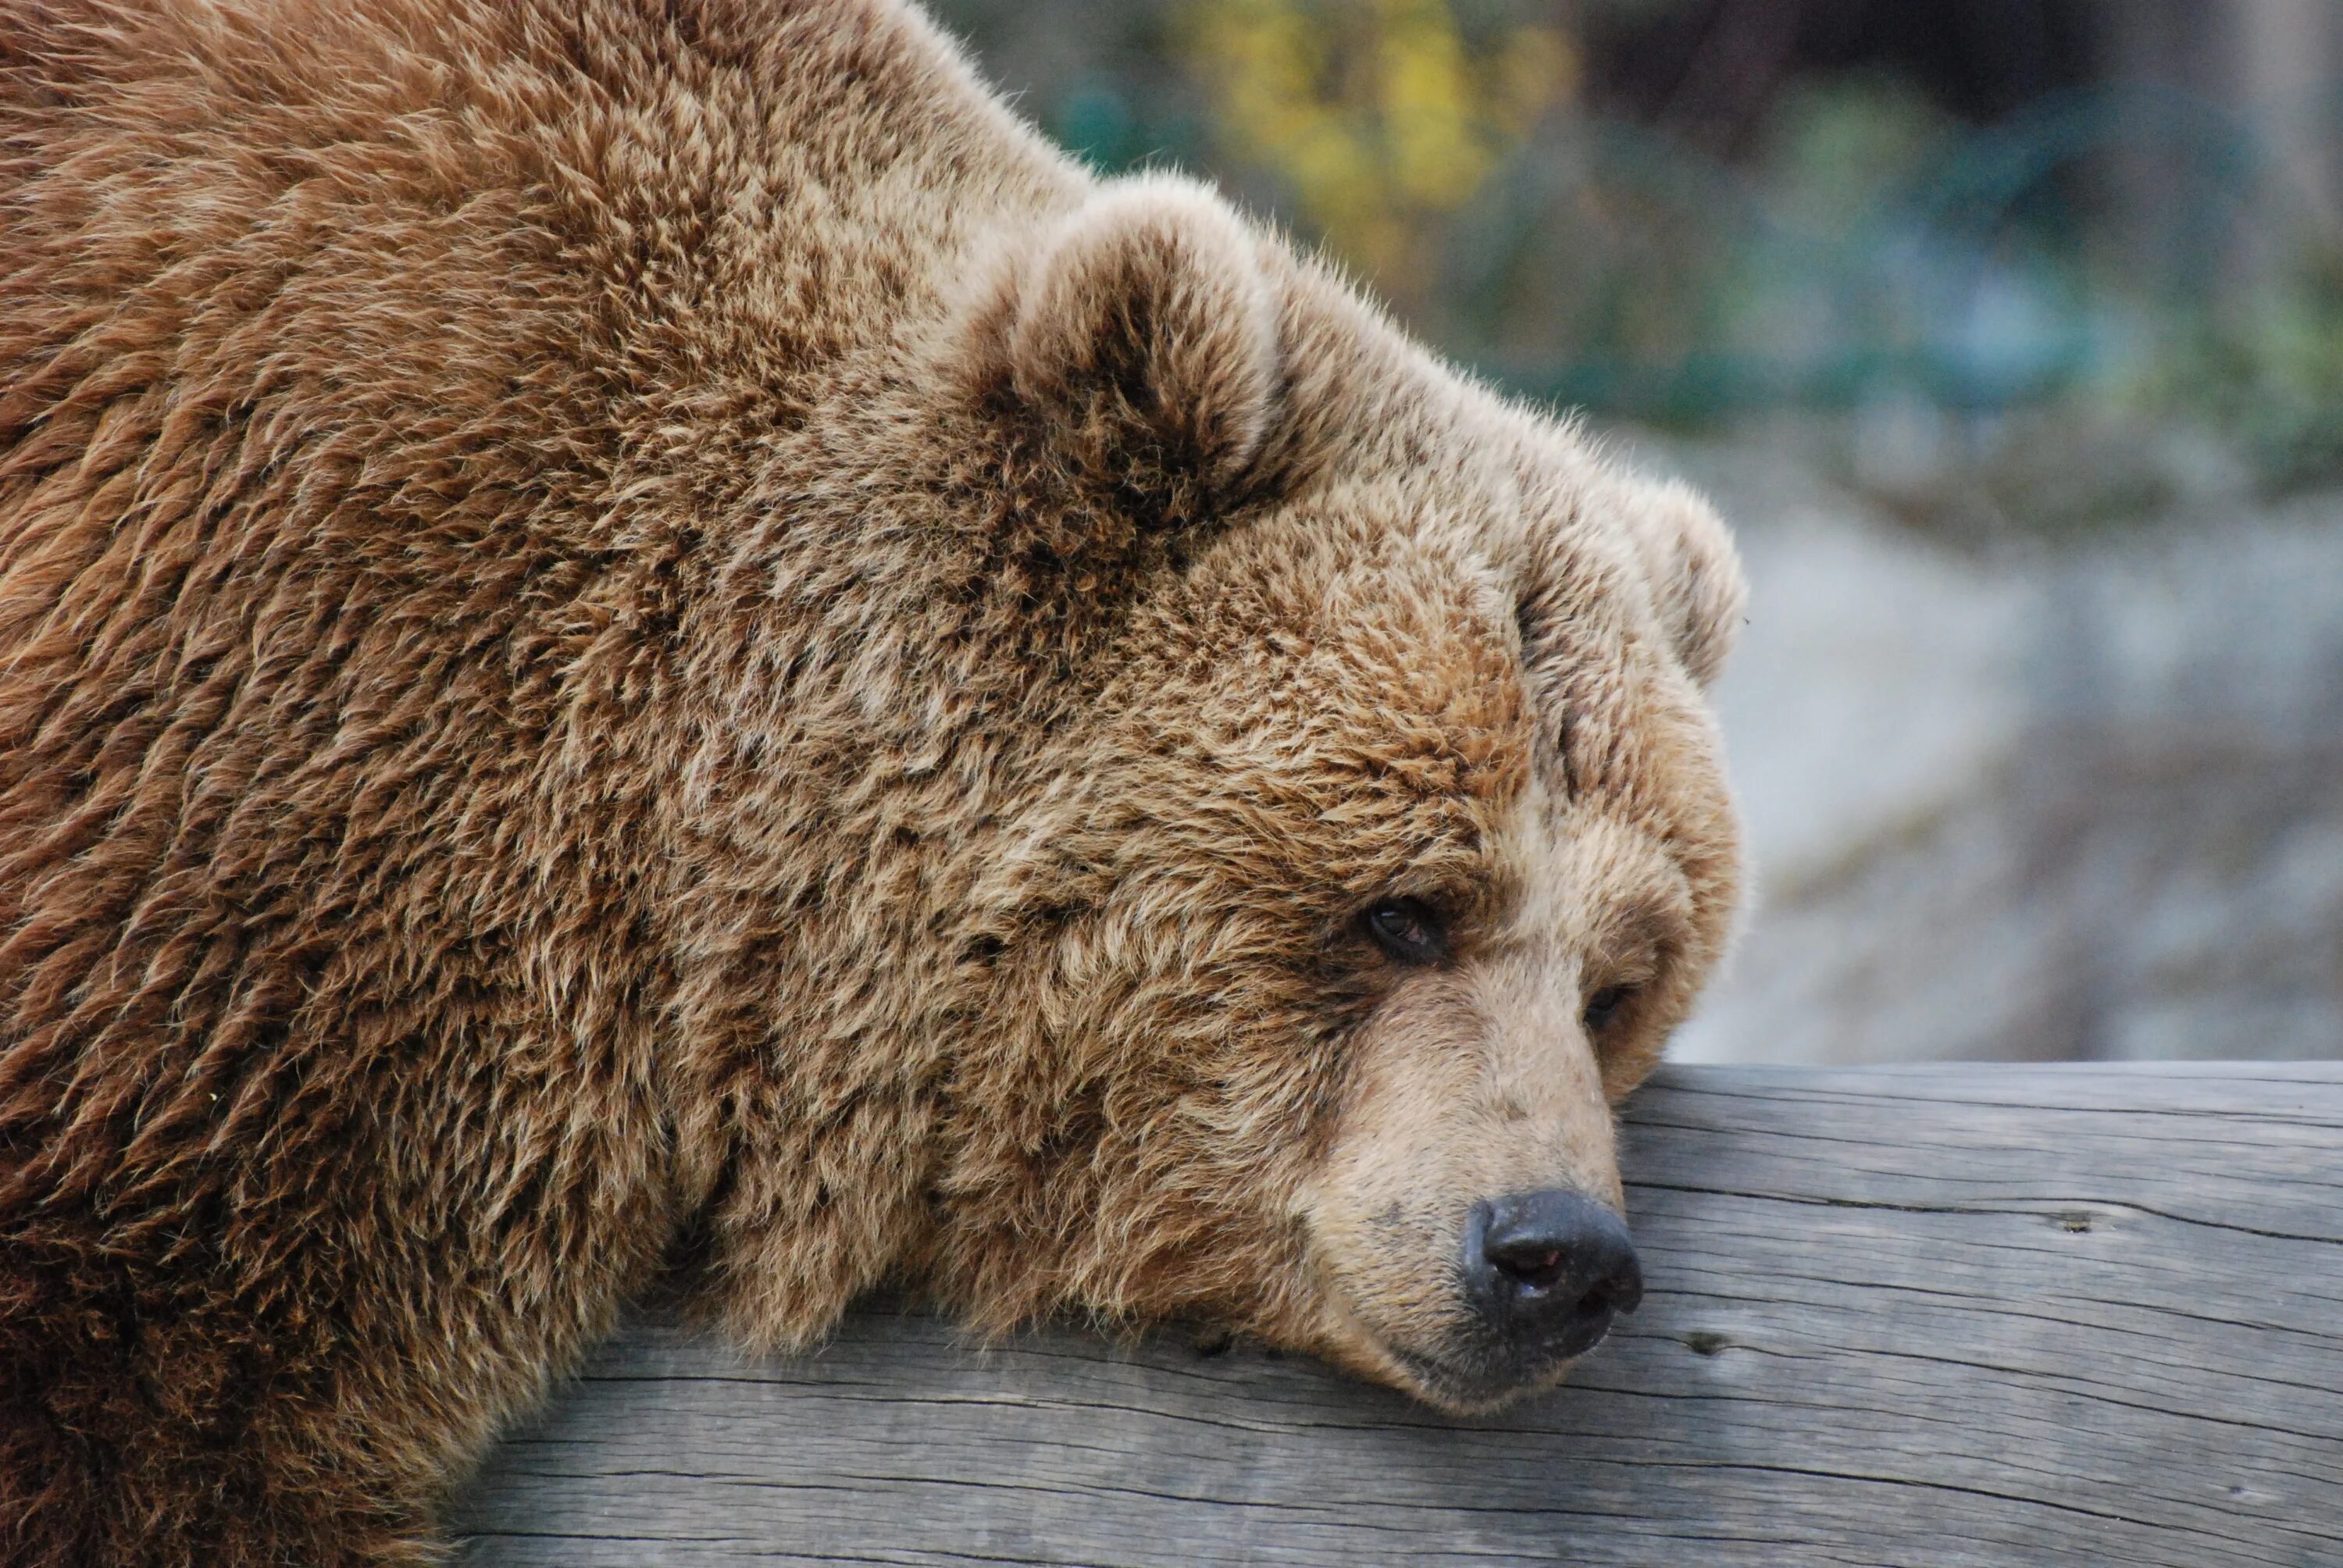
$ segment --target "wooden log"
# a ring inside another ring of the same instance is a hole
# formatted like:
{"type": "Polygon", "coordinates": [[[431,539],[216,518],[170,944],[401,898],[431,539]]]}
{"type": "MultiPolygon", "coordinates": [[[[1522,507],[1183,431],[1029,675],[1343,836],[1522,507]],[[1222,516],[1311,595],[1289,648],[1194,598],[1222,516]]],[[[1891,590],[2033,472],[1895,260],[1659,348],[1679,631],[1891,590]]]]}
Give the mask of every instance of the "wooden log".
{"type": "Polygon", "coordinates": [[[1302,1360],[1203,1352],[1172,1336],[1122,1348],[1056,1329],[980,1350],[929,1317],[866,1312],[815,1356],[755,1363],[657,1322],[624,1333],[535,1422],[503,1444],[457,1512],[468,1564],[1244,1564],[1504,1563],[2343,1565],[2343,1064],[1664,1070],[1626,1117],[1630,1206],[1652,1285],[1644,1308],[1559,1391],[1489,1419],[1451,1420],[1302,1360]]]}

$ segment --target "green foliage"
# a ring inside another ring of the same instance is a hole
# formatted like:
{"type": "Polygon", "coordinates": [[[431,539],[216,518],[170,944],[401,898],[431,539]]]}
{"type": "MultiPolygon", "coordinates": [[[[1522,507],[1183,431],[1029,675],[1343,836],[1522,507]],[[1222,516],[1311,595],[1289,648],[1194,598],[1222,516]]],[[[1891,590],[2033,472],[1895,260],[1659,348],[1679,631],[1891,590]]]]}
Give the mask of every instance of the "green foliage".
{"type": "Polygon", "coordinates": [[[1784,216],[1820,233],[1850,233],[1908,195],[1946,158],[1960,134],[1956,124],[1894,75],[1868,71],[1844,76],[1799,80],[1791,85],[1767,122],[1757,162],[1759,181],[1784,216]]]}
{"type": "Polygon", "coordinates": [[[2313,247],[2283,280],[2260,291],[2242,321],[2234,326],[2201,323],[2176,350],[2157,359],[2134,396],[2147,408],[2203,416],[2233,438],[2267,489],[2284,491],[2343,480],[2343,246],[2313,247]]]}
{"type": "MultiPolygon", "coordinates": [[[[2318,240],[2254,127],[2177,95],[2115,87],[2046,102],[1983,132],[1957,126],[1905,78],[1877,73],[1793,78],[1744,159],[1722,166],[1660,131],[1594,118],[1584,107],[1584,46],[1564,8],[1533,0],[935,0],[1064,145],[1109,173],[1159,161],[1199,165],[1348,264],[1435,343],[1527,393],[1616,416],[1695,427],[1792,408],[1824,413],[1922,404],[1958,418],[2035,417],[2050,431],[2131,420],[2203,427],[2281,488],[2343,474],[2343,246],[2318,240]],[[2152,224],[2121,216],[2146,191],[2152,224]]],[[[1661,0],[1585,0],[1611,11],[1661,0]]]]}

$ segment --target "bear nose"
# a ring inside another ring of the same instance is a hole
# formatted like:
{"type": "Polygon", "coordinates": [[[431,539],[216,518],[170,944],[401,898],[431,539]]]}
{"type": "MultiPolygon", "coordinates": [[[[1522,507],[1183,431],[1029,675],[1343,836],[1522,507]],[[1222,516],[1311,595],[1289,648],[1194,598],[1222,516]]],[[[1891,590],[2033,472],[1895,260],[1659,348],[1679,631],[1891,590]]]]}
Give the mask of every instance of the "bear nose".
{"type": "Polygon", "coordinates": [[[1544,1354],[1567,1358],[1585,1352],[1604,1336],[1616,1314],[1634,1312],[1644,1292],[1639,1261],[1627,1227],[1611,1209],[1575,1191],[1554,1190],[1515,1194],[1476,1205],[1467,1225],[1464,1259],[1467,1279],[1493,1327],[1544,1354]]]}

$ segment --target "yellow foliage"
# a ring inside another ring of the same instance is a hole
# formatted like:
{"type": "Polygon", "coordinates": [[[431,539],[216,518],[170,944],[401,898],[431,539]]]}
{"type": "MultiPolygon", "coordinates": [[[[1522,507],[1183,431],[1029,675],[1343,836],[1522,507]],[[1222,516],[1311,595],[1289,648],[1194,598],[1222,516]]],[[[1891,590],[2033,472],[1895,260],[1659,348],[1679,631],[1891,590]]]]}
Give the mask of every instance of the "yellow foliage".
{"type": "Polygon", "coordinates": [[[1221,134],[1236,153],[1272,169],[1291,187],[1303,215],[1332,247],[1403,297],[1423,283],[1431,234],[1439,217],[1467,202],[1550,109],[1571,97],[1580,61],[1572,38],[1554,26],[1526,21],[1468,35],[1448,0],[1192,0],[1184,19],[1188,59],[1212,98],[1221,134]]]}

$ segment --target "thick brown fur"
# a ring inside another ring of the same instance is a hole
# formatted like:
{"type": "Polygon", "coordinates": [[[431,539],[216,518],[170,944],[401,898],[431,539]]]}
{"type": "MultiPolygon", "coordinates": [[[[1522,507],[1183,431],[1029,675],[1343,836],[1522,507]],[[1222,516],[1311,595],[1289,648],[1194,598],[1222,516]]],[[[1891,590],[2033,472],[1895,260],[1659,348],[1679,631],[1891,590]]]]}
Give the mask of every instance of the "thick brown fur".
{"type": "Polygon", "coordinates": [[[1408,345],[1335,278],[1181,181],[1093,182],[1008,116],[918,16],[879,0],[0,0],[0,1557],[14,1564],[425,1562],[445,1484],[666,1265],[749,1344],[805,1343],[864,1290],[897,1279],[990,1328],[1065,1308],[1124,1321],[1202,1316],[1460,1405],[1485,1395],[1440,1372],[1457,1214],[1492,1191],[1568,1183],[1616,1201],[1607,1105],[1642,1076],[1719,948],[1735,896],[1734,834],[1703,699],[1739,608],[1730,545],[1696,500],[1627,476],[1562,426],[1491,397],[1408,345]],[[1361,938],[1358,911],[1393,892],[1435,905],[1450,930],[1442,962],[1403,965],[1361,938]],[[1599,987],[1631,999],[1600,1030],[1576,1021],[1599,987]]]}

